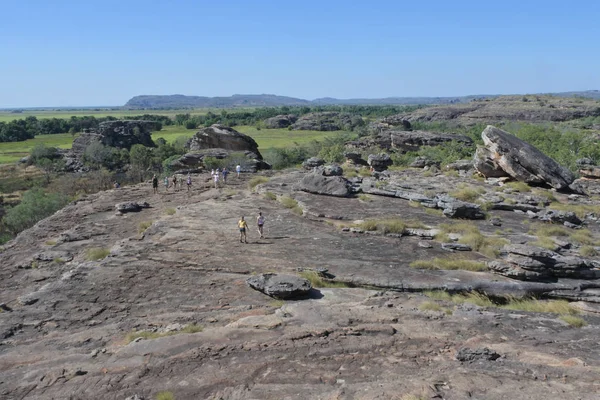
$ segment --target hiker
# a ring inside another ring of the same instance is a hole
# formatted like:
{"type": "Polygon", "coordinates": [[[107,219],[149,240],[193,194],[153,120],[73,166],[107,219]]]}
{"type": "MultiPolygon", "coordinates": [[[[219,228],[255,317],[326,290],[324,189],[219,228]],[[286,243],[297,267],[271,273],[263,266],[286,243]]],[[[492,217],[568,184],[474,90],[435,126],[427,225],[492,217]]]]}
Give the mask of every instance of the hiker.
{"type": "Polygon", "coordinates": [[[175,191],[177,191],[177,176],[175,175],[173,175],[172,179],[174,190],[175,191]]]}
{"type": "Polygon", "coordinates": [[[158,193],[158,179],[155,174],[154,176],[153,174],[152,183],[154,195],[158,193]]]}
{"type": "Polygon", "coordinates": [[[226,182],[227,176],[229,173],[228,169],[225,167],[224,167],[222,172],[223,180],[224,185],[226,182]]]}
{"type": "Polygon", "coordinates": [[[257,223],[258,231],[260,235],[260,239],[264,239],[263,228],[265,222],[265,218],[262,214],[262,212],[259,212],[258,215],[257,219],[257,223]]]}
{"type": "Polygon", "coordinates": [[[192,181],[191,174],[188,173],[187,180],[187,184],[188,192],[189,192],[192,185],[192,181]]]}
{"type": "Polygon", "coordinates": [[[114,181],[113,187],[116,189],[120,188],[120,184],[116,181],[114,181]]]}
{"type": "Polygon", "coordinates": [[[184,185],[184,178],[182,175],[179,179],[179,183],[180,189],[183,189],[184,185]]]}
{"type": "Polygon", "coordinates": [[[164,183],[166,191],[168,191],[169,185],[169,180],[168,176],[165,176],[164,179],[164,183]]]}
{"type": "Polygon", "coordinates": [[[216,190],[218,187],[218,185],[220,173],[219,169],[218,169],[214,172],[213,177],[215,188],[216,190]]]}
{"type": "Polygon", "coordinates": [[[241,167],[238,163],[238,165],[236,165],[236,172],[238,180],[240,177],[241,167]]]}
{"type": "Polygon", "coordinates": [[[248,243],[247,240],[247,234],[246,232],[248,227],[247,224],[248,223],[244,220],[244,216],[241,216],[241,218],[238,222],[238,226],[240,233],[240,242],[248,243]]]}

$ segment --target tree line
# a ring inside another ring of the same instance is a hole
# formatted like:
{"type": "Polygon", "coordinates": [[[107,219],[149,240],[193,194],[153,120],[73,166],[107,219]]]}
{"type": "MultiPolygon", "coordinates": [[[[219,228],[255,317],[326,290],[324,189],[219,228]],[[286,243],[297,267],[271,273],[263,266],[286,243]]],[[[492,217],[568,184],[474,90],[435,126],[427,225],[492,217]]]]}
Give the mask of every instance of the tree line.
{"type": "MultiPolygon", "coordinates": [[[[0,142],[11,142],[22,141],[33,138],[39,135],[70,133],[74,134],[89,129],[94,129],[98,128],[99,124],[105,121],[112,121],[120,119],[112,116],[102,117],[97,118],[93,116],[72,116],[68,119],[56,118],[45,118],[39,119],[34,116],[29,116],[24,119],[18,119],[8,122],[0,122],[0,142]]],[[[146,114],[144,115],[125,117],[129,120],[145,120],[154,121],[163,125],[172,125],[173,121],[169,116],[146,114]]]]}

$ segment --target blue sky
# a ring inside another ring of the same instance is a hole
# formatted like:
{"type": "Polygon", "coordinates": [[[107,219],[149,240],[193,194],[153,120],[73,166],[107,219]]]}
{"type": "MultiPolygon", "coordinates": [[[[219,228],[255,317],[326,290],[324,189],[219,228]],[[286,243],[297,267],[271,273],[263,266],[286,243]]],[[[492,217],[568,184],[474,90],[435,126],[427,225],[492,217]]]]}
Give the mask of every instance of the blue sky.
{"type": "Polygon", "coordinates": [[[132,96],[143,94],[179,94],[215,96],[268,93],[312,99],[320,97],[365,98],[400,96],[451,96],[472,94],[521,93],[600,89],[600,1],[469,1],[376,1],[304,0],[300,1],[234,0],[207,1],[69,0],[2,0],[0,33],[0,107],[123,105],[132,96]]]}

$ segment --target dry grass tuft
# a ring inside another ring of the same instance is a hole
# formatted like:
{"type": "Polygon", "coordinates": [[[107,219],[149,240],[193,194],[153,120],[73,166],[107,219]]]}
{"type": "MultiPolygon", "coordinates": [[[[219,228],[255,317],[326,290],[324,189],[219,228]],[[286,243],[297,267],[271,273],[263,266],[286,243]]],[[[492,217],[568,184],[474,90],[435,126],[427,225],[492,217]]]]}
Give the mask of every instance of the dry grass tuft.
{"type": "Polygon", "coordinates": [[[167,208],[165,211],[166,215],[174,215],[176,213],[176,209],[174,208],[167,208]]]}
{"type": "Polygon", "coordinates": [[[265,183],[269,181],[269,178],[262,176],[256,176],[252,178],[251,178],[248,184],[248,188],[251,190],[254,190],[257,185],[265,183]]]}
{"type": "Polygon", "coordinates": [[[310,281],[312,287],[317,288],[346,288],[351,286],[343,282],[338,282],[325,279],[315,272],[313,271],[301,271],[300,276],[310,281]]]}
{"type": "Polygon", "coordinates": [[[89,261],[95,261],[100,260],[105,258],[110,254],[110,250],[105,248],[91,248],[86,250],[85,258],[89,261]]]}
{"type": "Polygon", "coordinates": [[[587,323],[583,318],[571,315],[563,315],[559,317],[559,318],[570,325],[571,326],[576,328],[580,328],[585,326],[588,324],[587,323]]]}
{"type": "Polygon", "coordinates": [[[277,200],[285,207],[290,209],[296,214],[300,215],[304,214],[302,209],[299,205],[297,201],[289,196],[282,196],[277,200]]]}
{"type": "Polygon", "coordinates": [[[138,233],[140,233],[140,234],[146,231],[152,224],[152,222],[150,221],[143,221],[145,222],[140,222],[138,226],[138,233]]]}
{"type": "Polygon", "coordinates": [[[484,271],[488,269],[484,263],[472,260],[460,259],[435,258],[430,260],[416,260],[408,265],[412,268],[418,269],[441,270],[456,270],[479,271],[484,271]]]}
{"type": "Polygon", "coordinates": [[[272,192],[268,191],[264,193],[264,198],[270,200],[277,200],[277,195],[272,192]]]}
{"type": "Polygon", "coordinates": [[[531,187],[526,183],[516,181],[518,182],[509,182],[504,185],[504,186],[521,193],[531,192],[531,187]]]}

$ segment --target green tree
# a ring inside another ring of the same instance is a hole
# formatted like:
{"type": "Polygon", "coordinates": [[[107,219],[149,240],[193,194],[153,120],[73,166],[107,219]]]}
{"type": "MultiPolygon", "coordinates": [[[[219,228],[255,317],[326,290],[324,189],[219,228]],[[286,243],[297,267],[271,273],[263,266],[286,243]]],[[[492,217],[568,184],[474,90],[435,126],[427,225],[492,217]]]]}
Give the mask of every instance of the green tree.
{"type": "Polygon", "coordinates": [[[62,194],[54,193],[46,193],[40,188],[34,188],[25,192],[20,203],[16,206],[8,209],[5,216],[3,217],[2,222],[9,232],[15,235],[24,230],[31,227],[40,220],[49,216],[63,207],[68,202],[68,198],[62,194]]]}
{"type": "Polygon", "coordinates": [[[146,171],[148,171],[153,164],[154,161],[152,149],[144,146],[140,144],[136,144],[131,147],[130,152],[130,162],[133,168],[139,175],[141,181],[143,181],[146,171]]]}

